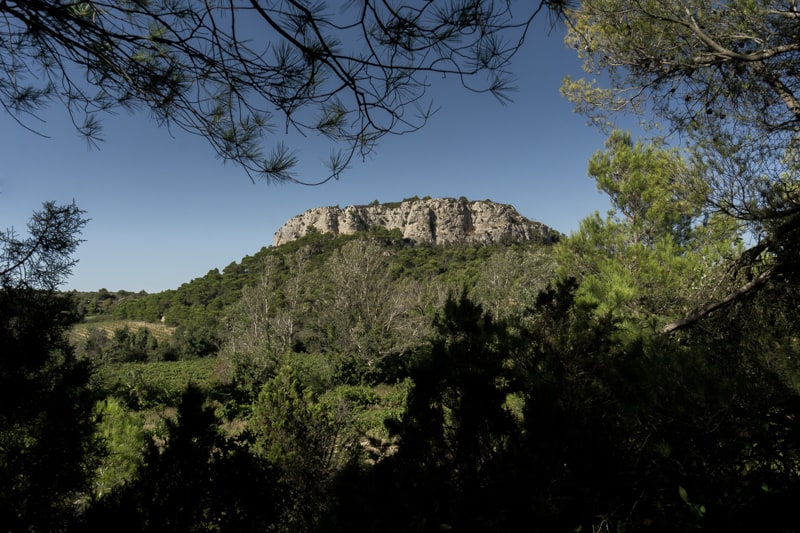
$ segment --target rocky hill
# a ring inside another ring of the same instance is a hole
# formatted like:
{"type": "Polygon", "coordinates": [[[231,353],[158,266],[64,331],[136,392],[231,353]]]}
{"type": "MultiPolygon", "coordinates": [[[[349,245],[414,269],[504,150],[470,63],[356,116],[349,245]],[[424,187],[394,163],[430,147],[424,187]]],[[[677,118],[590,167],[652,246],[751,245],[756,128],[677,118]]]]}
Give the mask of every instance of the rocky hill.
{"type": "Polygon", "coordinates": [[[373,226],[380,226],[389,230],[399,229],[405,238],[415,242],[443,244],[460,243],[490,244],[502,241],[522,242],[532,240],[551,242],[557,239],[558,233],[544,224],[530,220],[519,214],[513,206],[488,201],[469,201],[463,198],[410,199],[395,203],[340,207],[316,207],[290,219],[274,234],[274,245],[279,246],[304,236],[312,231],[344,235],[367,230],[373,226]]]}

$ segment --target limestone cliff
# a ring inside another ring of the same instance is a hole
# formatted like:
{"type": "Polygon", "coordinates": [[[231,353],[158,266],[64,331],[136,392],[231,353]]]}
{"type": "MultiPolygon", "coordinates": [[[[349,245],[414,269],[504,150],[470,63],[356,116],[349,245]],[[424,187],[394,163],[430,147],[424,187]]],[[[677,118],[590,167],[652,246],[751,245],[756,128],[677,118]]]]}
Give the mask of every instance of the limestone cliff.
{"type": "Polygon", "coordinates": [[[557,238],[557,232],[544,225],[521,216],[512,206],[488,201],[468,201],[464,199],[443,198],[433,199],[426,198],[405,200],[399,203],[338,207],[317,207],[290,219],[274,234],[274,245],[278,246],[299,238],[311,231],[341,235],[364,231],[373,226],[380,226],[390,230],[399,229],[405,238],[415,242],[443,244],[462,242],[481,244],[490,244],[505,240],[516,242],[535,240],[543,242],[551,242],[557,238]]]}

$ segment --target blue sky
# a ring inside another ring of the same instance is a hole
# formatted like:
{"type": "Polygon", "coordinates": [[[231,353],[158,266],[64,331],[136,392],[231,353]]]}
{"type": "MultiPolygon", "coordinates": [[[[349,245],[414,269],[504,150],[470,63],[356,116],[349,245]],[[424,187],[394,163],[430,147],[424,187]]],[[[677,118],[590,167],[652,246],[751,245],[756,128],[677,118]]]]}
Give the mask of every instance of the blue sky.
{"type": "MultiPolygon", "coordinates": [[[[54,106],[39,115],[45,122],[36,127],[50,137],[45,139],[21,128],[9,117],[0,120],[0,227],[23,231],[30,214],[48,200],[77,203],[91,218],[76,256],[80,260],[64,288],[87,291],[100,289],[156,292],[171,289],[271,245],[274,233],[287,219],[313,207],[397,201],[411,196],[454,197],[464,196],[472,200],[488,199],[513,205],[523,215],[566,233],[576,229],[580,220],[596,210],[604,212],[609,204],[586,175],[588,157],[602,146],[604,137],[587,124],[558,93],[562,77],[581,73],[575,52],[564,47],[560,30],[548,34],[543,18],[514,62],[517,89],[512,103],[502,107],[493,96],[468,93],[450,80],[435,80],[430,93],[440,110],[419,133],[383,139],[372,157],[354,162],[339,180],[317,187],[253,183],[239,167],[219,161],[205,140],[177,131],[171,133],[148,120],[147,112],[131,115],[124,111],[104,118],[105,142],[91,151],[70,125],[63,109],[54,106]]],[[[313,139],[295,145],[303,162],[301,177],[324,171],[313,139]]]]}

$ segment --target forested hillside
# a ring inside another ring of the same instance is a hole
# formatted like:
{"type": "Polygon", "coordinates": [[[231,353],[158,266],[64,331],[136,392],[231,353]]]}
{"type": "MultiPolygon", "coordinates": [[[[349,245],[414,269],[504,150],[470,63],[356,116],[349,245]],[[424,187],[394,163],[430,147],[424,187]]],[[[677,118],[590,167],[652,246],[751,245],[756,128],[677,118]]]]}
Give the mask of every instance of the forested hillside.
{"type": "MultiPolygon", "coordinates": [[[[615,132],[589,162],[589,174],[611,201],[611,212],[586,216],[578,230],[554,243],[529,242],[486,245],[416,243],[379,227],[343,236],[314,232],[162,293],[59,293],[50,286],[60,275],[44,267],[57,264],[66,270],[83,220],[80,209],[46,204],[33,223],[61,229],[39,266],[41,278],[24,277],[12,267],[2,295],[4,355],[1,389],[7,399],[2,435],[4,447],[0,511],[12,530],[233,531],[471,530],[516,531],[522,523],[537,531],[674,529],[759,529],[766,514],[779,530],[791,530],[796,520],[790,503],[800,494],[800,378],[796,271],[765,251],[756,258],[745,249],[745,229],[725,213],[709,212],[691,163],[675,150],[615,132]],[[54,486],[52,473],[65,475],[54,486]]],[[[13,243],[26,265],[38,240],[13,243]]]]}
{"type": "Polygon", "coordinates": [[[219,153],[257,174],[291,181],[295,157],[281,146],[264,159],[258,141],[273,117],[248,100],[247,87],[282,110],[289,124],[350,143],[349,156],[332,155],[330,180],[384,135],[414,130],[404,106],[419,104],[429,75],[491,73],[489,90],[502,97],[507,65],[523,38],[503,46],[503,30],[528,31],[535,15],[545,8],[567,21],[567,39],[595,80],[565,79],[563,93],[609,136],[588,162],[588,175],[610,202],[607,213],[586,213],[576,231],[550,244],[495,241],[486,246],[419,244],[381,227],[339,237],[314,231],[163,293],[66,293],[58,290],[70,273],[88,216],[77,205],[48,202],[30,218],[28,233],[0,232],[0,526],[7,531],[53,532],[580,531],[797,531],[800,494],[800,154],[797,124],[800,119],[800,11],[793,2],[586,0],[536,3],[530,18],[519,20],[504,2],[347,3],[338,16],[356,18],[338,27],[325,6],[288,2],[249,4],[277,35],[278,64],[265,71],[264,58],[236,39],[239,4],[223,10],[186,3],[109,3],[105,11],[90,3],[41,7],[40,3],[0,3],[13,43],[0,52],[8,61],[0,93],[8,110],[34,112],[41,100],[61,98],[86,124],[77,128],[90,138],[99,131],[91,110],[146,104],[166,123],[177,115],[183,127],[209,137],[219,153]],[[649,141],[613,128],[614,114],[628,110],[659,131],[649,141]],[[336,32],[363,32],[367,52],[342,52],[336,32]],[[68,76],[77,65],[99,91],[79,92],[68,76]],[[17,83],[16,75],[42,67],[44,86],[17,83]],[[311,102],[322,113],[308,125],[294,112],[311,102]],[[334,98],[352,90],[355,109],[334,98]],[[375,111],[389,118],[383,127],[373,121],[375,111]]]}
{"type": "Polygon", "coordinates": [[[405,239],[397,232],[374,227],[369,231],[341,237],[314,232],[303,238],[278,247],[265,248],[224,268],[221,273],[216,269],[173,290],[153,294],[103,291],[75,295],[87,317],[77,337],[79,352],[106,360],[175,360],[217,355],[230,340],[233,347],[270,342],[275,350],[330,351],[350,352],[357,345],[365,352],[403,352],[426,337],[435,310],[439,308],[448,294],[467,289],[501,317],[532,304],[536,294],[553,275],[552,246],[538,242],[484,246],[466,244],[448,245],[420,244],[405,239]],[[151,349],[128,350],[130,357],[119,356],[121,342],[151,349]],[[531,270],[524,278],[520,269],[523,265],[531,270]],[[117,330],[131,324],[127,335],[117,330]]]}
{"type": "MultiPolygon", "coordinates": [[[[787,503],[799,493],[800,446],[794,421],[800,413],[796,290],[788,271],[783,284],[726,298],[746,280],[729,267],[743,252],[741,229],[724,216],[698,217],[703,202],[692,183],[671,178],[688,167],[678,153],[615,133],[589,163],[590,174],[612,199],[612,212],[587,216],[578,231],[554,244],[526,243],[485,246],[417,244],[380,228],[341,237],[315,232],[282,246],[268,248],[171,291],[156,294],[103,292],[59,295],[78,304],[85,319],[73,328],[75,364],[95,369],[86,385],[97,424],[81,438],[100,447],[87,457],[86,486],[75,494],[81,507],[61,506],[79,527],[139,531],[186,530],[399,531],[436,529],[514,531],[523,523],[540,532],[613,527],[623,529],[759,528],[765,514],[787,529],[795,520],[787,503]]],[[[30,490],[47,485],[31,479],[30,490]]]]}

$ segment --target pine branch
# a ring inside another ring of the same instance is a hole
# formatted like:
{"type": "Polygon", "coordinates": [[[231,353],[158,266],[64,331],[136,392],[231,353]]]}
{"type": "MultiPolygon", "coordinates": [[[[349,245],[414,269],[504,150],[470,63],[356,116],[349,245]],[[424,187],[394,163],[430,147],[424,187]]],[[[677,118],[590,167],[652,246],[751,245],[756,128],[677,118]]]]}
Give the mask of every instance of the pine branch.
{"type": "Polygon", "coordinates": [[[666,325],[659,332],[665,334],[670,333],[683,328],[692,324],[716,310],[724,306],[739,300],[752,293],[757,289],[766,284],[773,276],[775,272],[775,267],[771,267],[749,282],[721,299],[709,303],[695,311],[689,315],[681,319],[666,325]]]}

